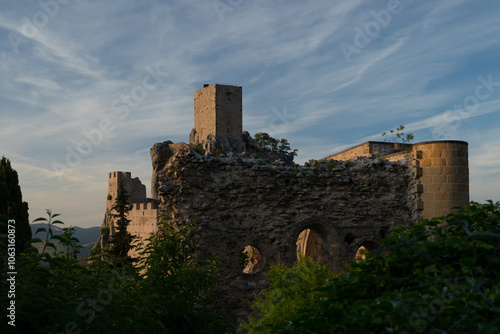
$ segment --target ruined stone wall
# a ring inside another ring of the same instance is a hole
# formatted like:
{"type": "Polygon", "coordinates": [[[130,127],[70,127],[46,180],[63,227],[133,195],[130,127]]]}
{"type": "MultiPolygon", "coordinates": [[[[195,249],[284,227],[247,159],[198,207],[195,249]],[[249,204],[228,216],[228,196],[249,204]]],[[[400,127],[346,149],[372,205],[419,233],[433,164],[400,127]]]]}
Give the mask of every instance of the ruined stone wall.
{"type": "Polygon", "coordinates": [[[363,246],[372,249],[397,226],[411,223],[420,217],[419,211],[414,209],[419,197],[415,192],[413,172],[407,161],[391,162],[378,159],[365,158],[351,162],[331,161],[313,161],[302,166],[285,164],[281,162],[271,163],[264,160],[242,158],[237,156],[228,158],[205,157],[192,152],[187,144],[166,142],[155,145],[152,150],[154,187],[161,202],[160,209],[173,218],[172,223],[181,223],[187,220],[196,220],[202,229],[201,247],[205,252],[217,254],[221,259],[219,264],[223,272],[221,283],[223,303],[230,312],[240,317],[249,312],[247,302],[267,284],[263,273],[268,270],[269,264],[281,261],[289,266],[297,260],[297,248],[316,256],[336,270],[340,270],[344,264],[352,261],[359,247],[363,246]],[[256,272],[240,265],[241,252],[259,253],[256,257],[252,256],[249,262],[256,268],[263,268],[256,272]],[[306,237],[300,234],[309,229],[306,237]]]}
{"type": "MultiPolygon", "coordinates": [[[[428,219],[435,217],[444,216],[452,212],[452,207],[465,207],[469,201],[468,143],[463,141],[431,141],[412,144],[403,144],[401,152],[394,152],[388,155],[383,155],[384,159],[391,161],[408,160],[413,165],[415,178],[415,193],[421,194],[415,208],[420,210],[423,218],[428,219]]],[[[330,156],[324,159],[351,159],[358,156],[366,156],[390,151],[394,143],[380,142],[367,142],[352,148],[330,156]]]]}

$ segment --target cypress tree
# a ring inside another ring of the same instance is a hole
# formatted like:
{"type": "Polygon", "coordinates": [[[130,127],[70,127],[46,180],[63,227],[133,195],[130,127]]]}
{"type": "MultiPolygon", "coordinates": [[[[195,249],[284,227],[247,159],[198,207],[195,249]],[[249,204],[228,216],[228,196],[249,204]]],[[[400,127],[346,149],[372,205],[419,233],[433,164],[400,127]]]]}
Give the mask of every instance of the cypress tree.
{"type": "Polygon", "coordinates": [[[131,209],[131,205],[129,205],[129,196],[121,181],[118,186],[118,193],[113,207],[112,208],[116,213],[111,215],[116,218],[117,231],[110,239],[111,246],[108,253],[111,261],[117,266],[120,267],[126,266],[132,264],[133,260],[127,253],[133,248],[132,243],[134,237],[127,230],[130,221],[127,217],[128,213],[131,209]]]}
{"type": "MultiPolygon", "coordinates": [[[[16,255],[23,251],[25,245],[32,237],[31,229],[29,224],[28,207],[28,203],[22,201],[22,195],[17,172],[12,168],[9,159],[3,157],[0,161],[0,213],[15,221],[16,235],[16,255]]],[[[0,233],[7,233],[7,226],[0,226],[0,233]]]]}

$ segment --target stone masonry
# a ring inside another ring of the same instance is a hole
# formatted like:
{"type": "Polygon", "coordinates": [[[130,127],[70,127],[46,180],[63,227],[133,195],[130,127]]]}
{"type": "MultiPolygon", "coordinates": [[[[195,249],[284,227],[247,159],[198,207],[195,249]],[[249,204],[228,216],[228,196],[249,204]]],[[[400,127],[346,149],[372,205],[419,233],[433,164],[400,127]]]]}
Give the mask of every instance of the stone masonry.
{"type": "MultiPolygon", "coordinates": [[[[228,313],[235,315],[237,320],[242,320],[249,311],[248,301],[268,284],[264,275],[271,263],[282,262],[289,266],[297,261],[300,254],[317,258],[338,271],[354,259],[361,246],[372,251],[396,226],[412,224],[422,219],[449,213],[452,206],[465,206],[469,200],[467,143],[458,141],[435,141],[402,146],[384,142],[368,142],[320,160],[311,160],[303,165],[248,152],[249,135],[241,136],[241,87],[212,85],[195,92],[195,130],[191,133],[190,145],[168,141],[154,144],[151,149],[152,169],[151,198],[146,198],[144,187],[137,178],[132,180],[130,173],[112,172],[108,179],[110,195],[114,198],[118,180],[125,180],[134,208],[129,215],[131,222],[128,230],[144,239],[156,230],[157,215],[161,212],[167,213],[173,224],[183,224],[188,221],[196,221],[201,230],[200,248],[204,253],[217,253],[222,273],[220,298],[228,313]],[[193,147],[201,142],[200,135],[204,138],[211,137],[211,144],[223,141],[237,143],[238,149],[230,149],[215,156],[209,149],[200,155],[193,147]],[[248,263],[241,263],[242,253],[248,257],[248,263]],[[221,129],[216,125],[219,118],[223,120],[221,129]]],[[[105,223],[113,227],[108,204],[105,223]]]]}

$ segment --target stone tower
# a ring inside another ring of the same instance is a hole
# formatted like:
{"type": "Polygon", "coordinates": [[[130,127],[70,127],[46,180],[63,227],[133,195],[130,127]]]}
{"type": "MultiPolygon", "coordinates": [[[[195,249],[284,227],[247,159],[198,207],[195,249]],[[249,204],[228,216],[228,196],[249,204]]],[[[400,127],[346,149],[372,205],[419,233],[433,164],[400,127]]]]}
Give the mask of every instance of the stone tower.
{"type": "Polygon", "coordinates": [[[205,139],[207,136],[212,135],[216,138],[220,138],[225,137],[232,140],[242,141],[242,87],[236,86],[214,84],[212,85],[205,85],[205,87],[194,92],[194,109],[195,129],[200,141],[205,139]]]}

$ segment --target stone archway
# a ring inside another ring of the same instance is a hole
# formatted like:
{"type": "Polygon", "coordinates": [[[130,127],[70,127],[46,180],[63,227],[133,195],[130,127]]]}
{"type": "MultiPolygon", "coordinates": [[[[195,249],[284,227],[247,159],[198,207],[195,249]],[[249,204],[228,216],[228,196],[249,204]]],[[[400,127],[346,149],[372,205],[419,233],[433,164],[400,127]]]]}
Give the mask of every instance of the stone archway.
{"type": "Polygon", "coordinates": [[[297,252],[297,257],[300,258],[300,256],[306,256],[324,262],[328,253],[327,247],[328,247],[320,231],[314,228],[305,228],[299,235],[296,242],[297,252]]]}
{"type": "Polygon", "coordinates": [[[310,257],[332,267],[332,268],[340,265],[345,250],[339,242],[339,233],[335,230],[333,222],[317,217],[313,217],[302,222],[297,225],[290,241],[293,245],[292,249],[295,250],[293,258],[294,257],[298,262],[302,256],[310,257]]]}

